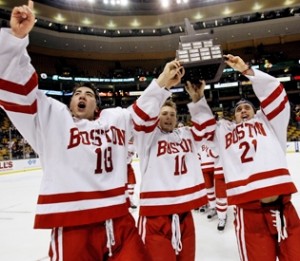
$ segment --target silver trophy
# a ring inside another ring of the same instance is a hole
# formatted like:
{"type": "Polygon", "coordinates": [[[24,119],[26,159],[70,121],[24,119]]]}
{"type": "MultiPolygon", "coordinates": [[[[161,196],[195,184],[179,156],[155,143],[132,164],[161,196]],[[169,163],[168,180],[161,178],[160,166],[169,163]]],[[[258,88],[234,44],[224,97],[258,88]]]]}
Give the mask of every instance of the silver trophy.
{"type": "Polygon", "coordinates": [[[218,82],[222,75],[224,69],[226,65],[224,62],[222,50],[220,45],[214,45],[212,37],[209,33],[196,34],[188,19],[185,17],[185,29],[186,35],[180,37],[179,47],[176,51],[176,58],[182,62],[185,69],[185,74],[181,82],[189,81],[193,83],[199,83],[199,80],[204,80],[208,83],[218,82]]]}

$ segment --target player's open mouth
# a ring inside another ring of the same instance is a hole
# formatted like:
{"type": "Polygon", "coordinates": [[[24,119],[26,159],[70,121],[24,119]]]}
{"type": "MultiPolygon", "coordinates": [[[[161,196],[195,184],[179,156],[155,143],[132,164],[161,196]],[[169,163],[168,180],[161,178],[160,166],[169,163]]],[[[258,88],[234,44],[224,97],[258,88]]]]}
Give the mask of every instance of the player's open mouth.
{"type": "Polygon", "coordinates": [[[83,102],[79,102],[78,106],[80,109],[84,109],[86,106],[87,105],[83,102]]]}
{"type": "Polygon", "coordinates": [[[245,121],[249,119],[248,115],[245,115],[241,117],[243,121],[245,121]]]}

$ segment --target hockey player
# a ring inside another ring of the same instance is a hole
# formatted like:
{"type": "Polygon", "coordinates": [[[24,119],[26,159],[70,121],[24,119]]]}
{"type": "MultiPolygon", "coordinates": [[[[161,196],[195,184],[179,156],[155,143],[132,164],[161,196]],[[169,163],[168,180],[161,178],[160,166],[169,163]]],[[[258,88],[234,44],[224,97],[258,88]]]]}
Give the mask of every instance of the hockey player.
{"type": "Polygon", "coordinates": [[[208,202],[209,202],[208,206],[203,207],[198,210],[203,213],[207,211],[207,219],[210,220],[215,219],[213,218],[218,217],[218,223],[217,227],[218,231],[224,231],[227,219],[227,207],[226,190],[225,185],[224,176],[222,172],[222,168],[220,165],[220,160],[218,154],[212,149],[213,143],[209,141],[202,145],[199,151],[199,154],[201,162],[201,167],[203,174],[205,182],[205,186],[207,191],[208,202]]]}
{"type": "Polygon", "coordinates": [[[206,145],[208,144],[203,144],[200,149],[198,153],[201,164],[201,168],[204,178],[206,190],[207,192],[208,204],[201,207],[199,210],[202,213],[208,212],[207,217],[210,221],[211,220],[217,215],[216,208],[216,196],[215,192],[214,175],[214,168],[215,160],[216,160],[218,156],[213,153],[211,149],[206,145]]]}
{"type": "MultiPolygon", "coordinates": [[[[193,102],[188,105],[194,126],[175,128],[177,120],[176,106],[174,102],[168,100],[163,106],[157,107],[160,111],[159,117],[154,117],[156,114],[140,114],[139,117],[134,117],[136,135],[134,140],[140,160],[141,176],[140,199],[140,208],[138,224],[139,231],[153,260],[158,261],[174,260],[189,261],[195,261],[195,234],[194,223],[191,211],[195,208],[206,204],[207,200],[205,188],[197,153],[202,140],[206,140],[202,135],[202,127],[196,123],[200,113],[198,101],[204,89],[187,89],[193,102]]],[[[133,106],[141,108],[148,106],[148,101],[141,99],[133,106]]]]}
{"type": "MultiPolygon", "coordinates": [[[[290,115],[290,108],[287,96],[282,84],[275,78],[261,71],[250,68],[239,56],[226,55],[226,63],[234,69],[245,75],[252,82],[253,90],[260,102],[261,110],[256,112],[251,102],[243,100],[237,103],[235,110],[235,121],[220,120],[216,123],[204,97],[199,101],[202,113],[202,122],[208,133],[215,132],[214,142],[218,149],[224,171],[227,190],[228,205],[236,205],[234,222],[241,260],[254,261],[269,260],[267,261],[284,260],[295,261],[300,259],[300,224],[299,217],[291,201],[291,194],[297,191],[289,172],[286,159],[286,149],[287,127],[290,115]]],[[[206,85],[203,81],[200,85],[206,85]]]]}
{"type": "Polygon", "coordinates": [[[227,220],[227,213],[228,205],[227,200],[226,187],[223,168],[222,166],[220,157],[218,156],[215,162],[214,167],[214,179],[216,198],[216,209],[218,220],[217,230],[221,232],[223,232],[225,228],[227,220]]]}
{"type": "Polygon", "coordinates": [[[127,166],[127,184],[126,184],[130,208],[135,209],[137,208],[136,204],[134,202],[134,191],[136,183],[136,181],[135,172],[132,166],[132,160],[135,153],[135,149],[132,140],[130,140],[129,143],[128,147],[127,166]]]}
{"type": "MultiPolygon", "coordinates": [[[[145,247],[135,226],[135,222],[128,210],[125,190],[128,143],[132,133],[131,111],[120,108],[102,110],[99,117],[94,119],[99,113],[97,102],[99,97],[95,89],[91,86],[80,86],[75,88],[70,103],[70,111],[65,105],[54,99],[46,97],[44,93],[38,89],[37,75],[30,61],[26,48],[28,44],[28,35],[35,23],[35,17],[33,11],[33,1],[29,1],[28,5],[18,6],[13,9],[10,22],[12,28],[8,29],[2,28],[0,32],[0,104],[19,131],[39,155],[43,170],[43,176],[37,206],[34,227],[40,229],[52,229],[52,234],[49,255],[52,260],[149,260],[145,247]]],[[[172,61],[165,66],[164,70],[158,79],[154,79],[143,95],[149,105],[137,113],[148,114],[161,105],[169,92],[164,90],[180,82],[183,72],[178,62],[172,61]]]]}

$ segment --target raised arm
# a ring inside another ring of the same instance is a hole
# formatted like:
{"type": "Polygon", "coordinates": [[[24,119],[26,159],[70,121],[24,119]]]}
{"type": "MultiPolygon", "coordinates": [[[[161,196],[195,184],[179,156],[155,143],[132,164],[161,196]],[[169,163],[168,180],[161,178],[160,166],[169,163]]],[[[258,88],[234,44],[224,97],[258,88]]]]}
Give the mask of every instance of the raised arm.
{"type": "MultiPolygon", "coordinates": [[[[286,147],[287,127],[289,122],[290,114],[290,107],[287,95],[283,85],[279,80],[272,76],[266,73],[256,69],[251,69],[240,57],[229,54],[230,55],[225,55],[226,63],[234,69],[240,72],[247,77],[251,81],[254,93],[260,102],[260,106],[265,117],[269,122],[272,126],[281,144],[283,150],[285,151],[286,147]]],[[[261,115],[261,112],[258,112],[257,115],[261,115]]]]}
{"type": "MultiPolygon", "coordinates": [[[[44,99],[40,103],[46,107],[49,103],[45,95],[41,92],[38,93],[38,77],[33,66],[31,64],[31,60],[26,49],[29,43],[29,39],[28,35],[34,26],[35,18],[33,11],[33,1],[29,1],[28,5],[18,6],[12,9],[10,23],[12,28],[2,28],[0,31],[0,91],[0,107],[5,110],[10,119],[23,136],[37,152],[37,137],[38,133],[42,133],[38,129],[41,125],[37,116],[38,108],[40,112],[42,107],[38,105],[40,99],[44,99]]],[[[44,112],[43,115],[49,115],[49,112],[44,112]]],[[[47,125],[47,119],[45,119],[45,125],[47,125]]]]}
{"type": "Polygon", "coordinates": [[[185,84],[185,89],[188,93],[192,101],[193,102],[195,103],[199,101],[204,95],[205,81],[200,81],[200,85],[192,84],[188,81],[186,85],[185,84]]]}
{"type": "Polygon", "coordinates": [[[179,84],[184,74],[184,69],[178,60],[173,60],[165,65],[164,69],[157,79],[153,80],[143,93],[138,99],[133,106],[133,111],[135,116],[134,119],[137,125],[142,125],[147,124],[153,125],[157,120],[161,107],[165,101],[171,94],[169,91],[169,89],[179,84]]]}
{"type": "Polygon", "coordinates": [[[10,21],[11,30],[13,35],[19,38],[23,38],[26,37],[33,27],[35,22],[35,16],[33,12],[34,5],[33,1],[29,0],[27,5],[18,6],[13,8],[10,21]]]}
{"type": "Polygon", "coordinates": [[[180,83],[181,79],[184,74],[184,70],[179,61],[174,60],[166,64],[163,71],[157,79],[153,80],[150,84],[130,109],[131,110],[134,127],[135,141],[139,155],[142,156],[143,153],[147,153],[146,147],[150,145],[157,126],[159,121],[159,114],[162,106],[166,100],[170,97],[171,93],[169,89],[176,85],[180,83]]]}
{"type": "Polygon", "coordinates": [[[156,81],[159,86],[165,88],[169,89],[179,84],[185,72],[183,67],[178,60],[173,60],[165,65],[163,72],[160,74],[156,81]]]}
{"type": "Polygon", "coordinates": [[[193,124],[192,131],[195,141],[209,140],[213,140],[214,133],[216,126],[216,122],[213,113],[208,105],[204,95],[205,81],[202,81],[198,84],[192,84],[189,80],[186,84],[185,88],[191,98],[192,102],[188,104],[189,111],[191,115],[191,119],[193,124]]]}
{"type": "Polygon", "coordinates": [[[238,71],[245,75],[254,76],[254,71],[238,56],[234,56],[230,54],[224,56],[226,60],[225,61],[226,64],[237,71],[238,71]]]}

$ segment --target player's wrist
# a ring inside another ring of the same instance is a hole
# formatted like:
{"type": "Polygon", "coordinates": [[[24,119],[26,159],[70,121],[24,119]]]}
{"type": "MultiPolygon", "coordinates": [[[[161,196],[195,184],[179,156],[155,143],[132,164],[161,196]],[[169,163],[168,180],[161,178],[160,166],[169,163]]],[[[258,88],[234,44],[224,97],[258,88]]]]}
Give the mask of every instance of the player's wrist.
{"type": "Polygon", "coordinates": [[[244,66],[243,66],[241,70],[240,69],[241,74],[245,75],[248,74],[248,73],[251,68],[250,66],[246,65],[244,66]]]}
{"type": "Polygon", "coordinates": [[[191,96],[191,99],[193,103],[196,103],[203,98],[203,95],[199,94],[194,94],[196,95],[191,96]]]}
{"type": "Polygon", "coordinates": [[[254,72],[251,67],[247,67],[249,68],[247,69],[242,72],[241,73],[246,76],[248,75],[249,76],[254,76],[254,72]]]}

